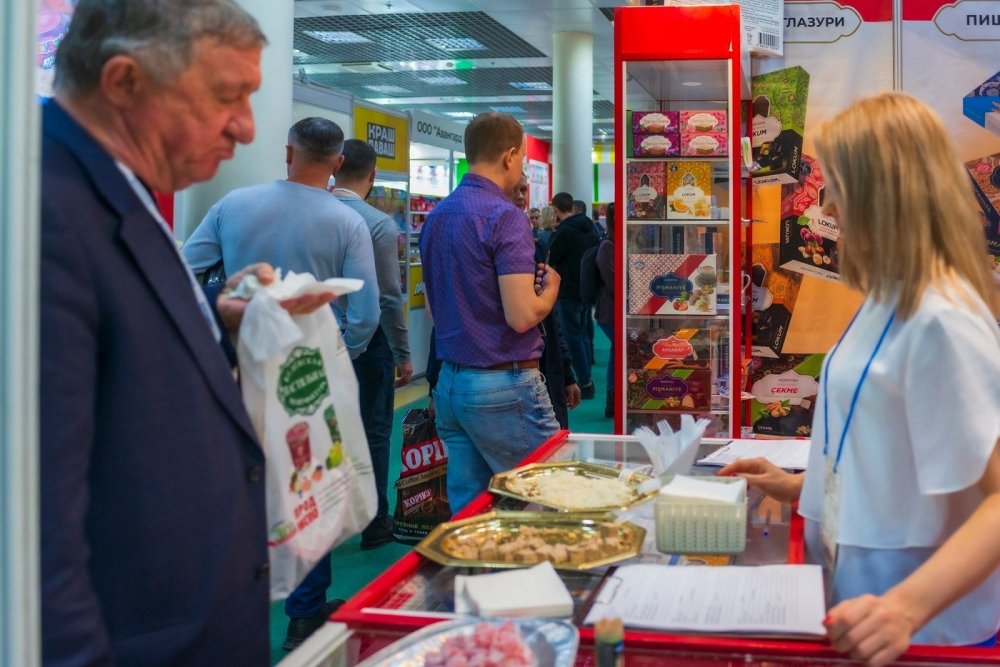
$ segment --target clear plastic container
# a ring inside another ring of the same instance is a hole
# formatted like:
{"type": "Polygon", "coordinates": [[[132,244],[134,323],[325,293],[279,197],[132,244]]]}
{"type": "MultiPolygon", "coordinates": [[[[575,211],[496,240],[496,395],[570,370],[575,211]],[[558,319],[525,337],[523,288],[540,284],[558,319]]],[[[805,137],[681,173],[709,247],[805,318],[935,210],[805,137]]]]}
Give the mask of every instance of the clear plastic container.
{"type": "MultiPolygon", "coordinates": [[[[742,485],[737,503],[731,504],[658,495],[655,501],[655,524],[657,548],[661,553],[705,554],[741,553],[746,547],[747,518],[747,496],[745,479],[738,477],[702,477],[698,479],[720,483],[742,485]]],[[[671,480],[672,475],[663,476],[664,486],[671,480]]]]}

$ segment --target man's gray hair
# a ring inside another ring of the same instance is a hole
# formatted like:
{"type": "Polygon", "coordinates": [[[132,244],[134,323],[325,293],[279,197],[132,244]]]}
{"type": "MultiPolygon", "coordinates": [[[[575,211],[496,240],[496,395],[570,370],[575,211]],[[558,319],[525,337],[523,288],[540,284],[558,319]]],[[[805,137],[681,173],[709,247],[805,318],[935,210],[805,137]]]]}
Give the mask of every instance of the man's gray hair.
{"type": "Polygon", "coordinates": [[[130,55],[161,85],[171,85],[193,62],[195,42],[208,37],[221,45],[243,48],[263,47],[267,41],[254,18],[232,0],[80,0],[75,9],[71,24],[57,51],[54,86],[56,90],[78,95],[89,94],[99,85],[102,69],[108,60],[117,55],[130,55]]]}
{"type": "Polygon", "coordinates": [[[319,117],[307,117],[295,123],[290,129],[288,135],[288,143],[303,153],[307,159],[313,162],[320,162],[339,156],[343,151],[345,139],[343,130],[333,121],[319,117]]]}

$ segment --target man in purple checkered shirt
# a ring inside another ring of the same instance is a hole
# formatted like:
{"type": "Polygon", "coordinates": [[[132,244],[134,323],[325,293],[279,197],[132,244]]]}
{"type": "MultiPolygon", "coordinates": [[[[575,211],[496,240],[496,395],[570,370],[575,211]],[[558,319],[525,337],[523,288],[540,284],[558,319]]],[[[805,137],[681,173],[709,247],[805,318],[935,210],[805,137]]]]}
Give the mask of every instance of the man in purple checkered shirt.
{"type": "Polygon", "coordinates": [[[511,203],[510,196],[521,176],[526,143],[522,127],[510,114],[488,113],[475,117],[465,130],[465,149],[470,171],[454,191],[429,213],[419,239],[427,301],[435,322],[436,355],[443,363],[433,396],[439,435],[448,447],[447,495],[455,512],[486,488],[492,474],[512,468],[559,429],[538,363],[543,343],[538,325],[555,305],[560,282],[559,274],[543,264],[535,265],[533,237],[525,214],[511,203]]]}

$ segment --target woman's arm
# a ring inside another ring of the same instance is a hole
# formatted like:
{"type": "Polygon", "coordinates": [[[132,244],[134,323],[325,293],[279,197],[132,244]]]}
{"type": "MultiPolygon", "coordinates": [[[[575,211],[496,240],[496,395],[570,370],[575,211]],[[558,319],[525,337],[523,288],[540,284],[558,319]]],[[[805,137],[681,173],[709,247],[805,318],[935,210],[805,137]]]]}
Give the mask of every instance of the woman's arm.
{"type": "Polygon", "coordinates": [[[998,440],[978,485],[985,497],[979,507],[927,561],[907,578],[881,596],[867,595],[844,601],[831,610],[826,621],[828,633],[834,648],[875,667],[890,663],[908,648],[911,636],[932,618],[981,583],[1000,566],[1000,440],[998,440]]]}

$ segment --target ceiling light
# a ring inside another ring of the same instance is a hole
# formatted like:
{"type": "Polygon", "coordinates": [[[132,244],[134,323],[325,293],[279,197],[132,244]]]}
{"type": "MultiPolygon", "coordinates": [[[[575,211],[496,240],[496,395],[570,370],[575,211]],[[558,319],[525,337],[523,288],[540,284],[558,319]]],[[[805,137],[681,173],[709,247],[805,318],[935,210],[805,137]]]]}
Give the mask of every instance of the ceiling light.
{"type": "Polygon", "coordinates": [[[308,30],[303,32],[314,38],[329,44],[341,44],[364,43],[372,41],[361,35],[352,32],[338,31],[318,31],[308,30]]]}
{"type": "Polygon", "coordinates": [[[535,82],[510,82],[509,85],[517,90],[530,91],[551,91],[552,87],[550,83],[534,81],[535,82]]]}
{"type": "Polygon", "coordinates": [[[445,51],[467,51],[486,50],[487,47],[475,39],[469,38],[463,38],[430,38],[425,40],[428,44],[445,51]]]}
{"type": "Polygon", "coordinates": [[[476,116],[476,114],[472,112],[466,111],[451,111],[449,112],[443,112],[448,116],[455,118],[472,118],[476,116]]]}
{"type": "Polygon", "coordinates": [[[394,85],[366,85],[365,88],[376,92],[390,94],[399,94],[410,93],[413,91],[394,85]]]}
{"type": "Polygon", "coordinates": [[[536,127],[540,130],[545,131],[552,131],[554,126],[550,125],[539,125],[536,127]]]}
{"type": "Polygon", "coordinates": [[[522,113],[525,111],[523,107],[515,105],[499,105],[489,107],[494,111],[502,113],[507,113],[511,114],[516,113],[522,113]]]}
{"type": "Polygon", "coordinates": [[[432,76],[428,77],[420,77],[420,81],[421,81],[430,85],[446,85],[450,86],[457,85],[466,85],[467,83],[465,80],[454,76],[432,76]]]}
{"type": "Polygon", "coordinates": [[[686,81],[681,83],[684,86],[693,87],[700,86],[703,84],[702,83],[698,81],[686,81]]]}

